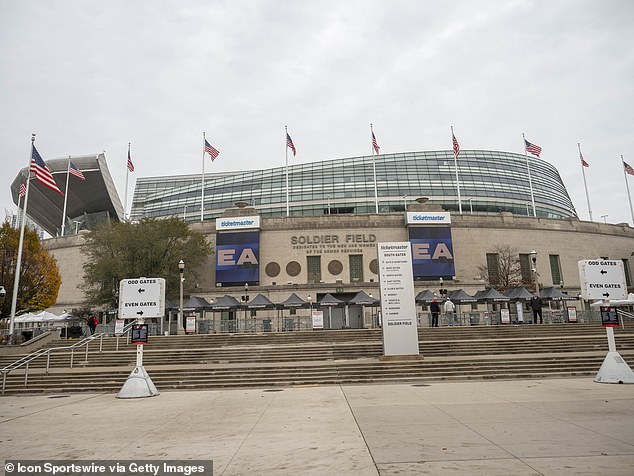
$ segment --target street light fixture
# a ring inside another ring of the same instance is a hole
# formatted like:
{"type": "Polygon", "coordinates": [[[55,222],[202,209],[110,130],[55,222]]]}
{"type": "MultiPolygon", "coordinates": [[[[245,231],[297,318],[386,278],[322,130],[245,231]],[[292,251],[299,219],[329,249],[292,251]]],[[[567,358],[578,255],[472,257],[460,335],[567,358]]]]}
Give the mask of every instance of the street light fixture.
{"type": "Polygon", "coordinates": [[[467,199],[469,202],[470,210],[470,214],[473,214],[473,208],[472,203],[473,197],[467,199]]]}
{"type": "Polygon", "coordinates": [[[313,314],[312,313],[312,297],[309,293],[307,296],[308,303],[309,301],[310,313],[310,321],[309,325],[312,325],[313,314]]]}
{"type": "Polygon", "coordinates": [[[179,312],[177,324],[177,334],[184,334],[183,321],[183,285],[184,279],[183,274],[184,276],[185,262],[181,259],[178,264],[179,271],[180,275],[180,284],[179,307],[179,312]]]}
{"type": "Polygon", "coordinates": [[[532,266],[531,270],[534,276],[535,290],[537,296],[539,297],[539,287],[538,278],[539,274],[538,274],[536,266],[537,258],[537,251],[533,250],[530,253],[531,260],[532,264],[532,266]]]}
{"type": "Polygon", "coordinates": [[[244,297],[243,295],[244,307],[245,310],[244,315],[244,327],[246,331],[247,325],[247,312],[249,299],[248,292],[249,287],[248,283],[245,283],[244,288],[244,297]]]}

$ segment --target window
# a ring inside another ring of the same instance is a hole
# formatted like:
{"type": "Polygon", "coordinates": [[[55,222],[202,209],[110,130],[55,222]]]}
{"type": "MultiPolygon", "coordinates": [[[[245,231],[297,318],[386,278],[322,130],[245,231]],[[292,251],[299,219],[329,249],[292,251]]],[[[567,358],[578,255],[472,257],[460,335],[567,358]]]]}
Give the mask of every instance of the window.
{"type": "Polygon", "coordinates": [[[520,266],[521,278],[522,283],[527,284],[531,284],[533,280],[532,273],[531,268],[532,270],[531,258],[530,254],[520,254],[519,257],[520,266]]]}
{"type": "Polygon", "coordinates": [[[350,280],[350,282],[363,282],[363,255],[349,255],[350,280]]]}
{"type": "Polygon", "coordinates": [[[311,284],[317,283],[321,281],[321,256],[307,256],[307,263],[308,283],[311,284]]]}
{"type": "Polygon", "coordinates": [[[556,286],[563,282],[563,278],[561,272],[559,255],[549,255],[550,266],[551,270],[552,282],[554,286],[556,286]]]}
{"type": "Polygon", "coordinates": [[[488,278],[489,276],[489,285],[498,285],[500,277],[499,262],[499,255],[496,253],[487,253],[486,255],[488,278]]]}

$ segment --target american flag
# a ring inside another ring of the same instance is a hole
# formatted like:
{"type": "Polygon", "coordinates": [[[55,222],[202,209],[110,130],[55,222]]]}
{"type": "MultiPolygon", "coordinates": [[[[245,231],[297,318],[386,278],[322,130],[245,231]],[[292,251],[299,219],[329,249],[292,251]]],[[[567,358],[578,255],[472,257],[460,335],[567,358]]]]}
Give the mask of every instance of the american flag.
{"type": "Polygon", "coordinates": [[[580,157],[581,163],[583,167],[589,167],[589,165],[587,161],[586,162],[582,155],[580,151],[580,157]]]}
{"type": "Polygon", "coordinates": [[[133,163],[131,159],[130,153],[130,149],[128,149],[127,166],[127,167],[130,172],[134,172],[135,169],[133,163]]]}
{"type": "Polygon", "coordinates": [[[456,158],[458,157],[460,151],[460,147],[458,142],[453,133],[452,132],[453,151],[456,158]]]}
{"type": "Polygon", "coordinates": [[[41,183],[45,186],[57,192],[62,195],[64,195],[62,191],[58,187],[50,171],[41,157],[34,145],[33,148],[31,162],[31,169],[35,174],[35,178],[41,183]]]}
{"type": "Polygon", "coordinates": [[[289,134],[287,132],[287,142],[286,140],[287,147],[290,147],[293,152],[293,156],[297,155],[296,154],[296,149],[291,138],[289,134]]]}
{"type": "Polygon", "coordinates": [[[19,189],[19,197],[24,197],[26,194],[26,185],[23,183],[21,183],[19,189]]]}
{"type": "Polygon", "coordinates": [[[627,174],[632,175],[634,176],[634,168],[628,164],[624,161],[623,162],[624,169],[627,174]]]}
{"type": "Polygon", "coordinates": [[[204,152],[209,154],[211,158],[213,162],[218,156],[220,152],[215,148],[205,139],[204,142],[204,152]]]}
{"type": "Polygon", "coordinates": [[[542,150],[540,146],[533,144],[526,140],[525,141],[525,146],[526,152],[530,153],[538,157],[539,157],[542,150]]]}
{"type": "Polygon", "coordinates": [[[85,177],[81,171],[71,162],[69,164],[69,173],[81,179],[81,180],[85,180],[85,177]]]}
{"type": "Polygon", "coordinates": [[[378,144],[374,134],[372,130],[372,145],[375,152],[378,156],[380,148],[378,144]]]}

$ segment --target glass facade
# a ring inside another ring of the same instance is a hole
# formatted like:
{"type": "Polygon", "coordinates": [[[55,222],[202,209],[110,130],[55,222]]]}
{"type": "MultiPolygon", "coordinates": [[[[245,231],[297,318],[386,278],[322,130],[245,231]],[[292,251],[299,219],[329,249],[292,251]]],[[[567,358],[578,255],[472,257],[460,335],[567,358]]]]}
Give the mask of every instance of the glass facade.
{"type": "MultiPolygon", "coordinates": [[[[310,163],[289,165],[289,199],[291,216],[318,216],[330,214],[375,214],[373,160],[376,165],[376,181],[380,213],[402,212],[408,203],[419,197],[427,197],[430,204],[440,204],[446,211],[457,212],[459,208],[452,151],[425,151],[339,159],[310,163]]],[[[533,215],[525,155],[498,151],[462,150],[458,162],[458,170],[463,213],[490,214],[509,212],[519,215],[533,215]]],[[[286,188],[285,167],[268,169],[212,174],[205,174],[205,196],[204,217],[210,219],[221,216],[225,209],[234,207],[236,202],[243,201],[255,207],[261,216],[286,216],[286,188]]],[[[193,175],[138,178],[136,185],[131,214],[133,220],[150,217],[182,216],[189,221],[200,221],[201,177],[193,175]]],[[[558,172],[551,164],[540,159],[529,157],[537,216],[551,218],[576,217],[576,212],[558,172]]]]}

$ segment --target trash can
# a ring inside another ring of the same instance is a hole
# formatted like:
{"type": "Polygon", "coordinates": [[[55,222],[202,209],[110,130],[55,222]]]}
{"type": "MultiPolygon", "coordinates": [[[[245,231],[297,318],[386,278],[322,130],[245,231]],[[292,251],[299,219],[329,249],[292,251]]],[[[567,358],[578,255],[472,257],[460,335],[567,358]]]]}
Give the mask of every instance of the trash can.
{"type": "Polygon", "coordinates": [[[470,315],[470,325],[479,325],[480,318],[478,313],[473,313],[471,314],[470,315]]]}
{"type": "Polygon", "coordinates": [[[272,330],[271,319],[263,319],[263,331],[266,332],[271,332],[272,330]]]}

